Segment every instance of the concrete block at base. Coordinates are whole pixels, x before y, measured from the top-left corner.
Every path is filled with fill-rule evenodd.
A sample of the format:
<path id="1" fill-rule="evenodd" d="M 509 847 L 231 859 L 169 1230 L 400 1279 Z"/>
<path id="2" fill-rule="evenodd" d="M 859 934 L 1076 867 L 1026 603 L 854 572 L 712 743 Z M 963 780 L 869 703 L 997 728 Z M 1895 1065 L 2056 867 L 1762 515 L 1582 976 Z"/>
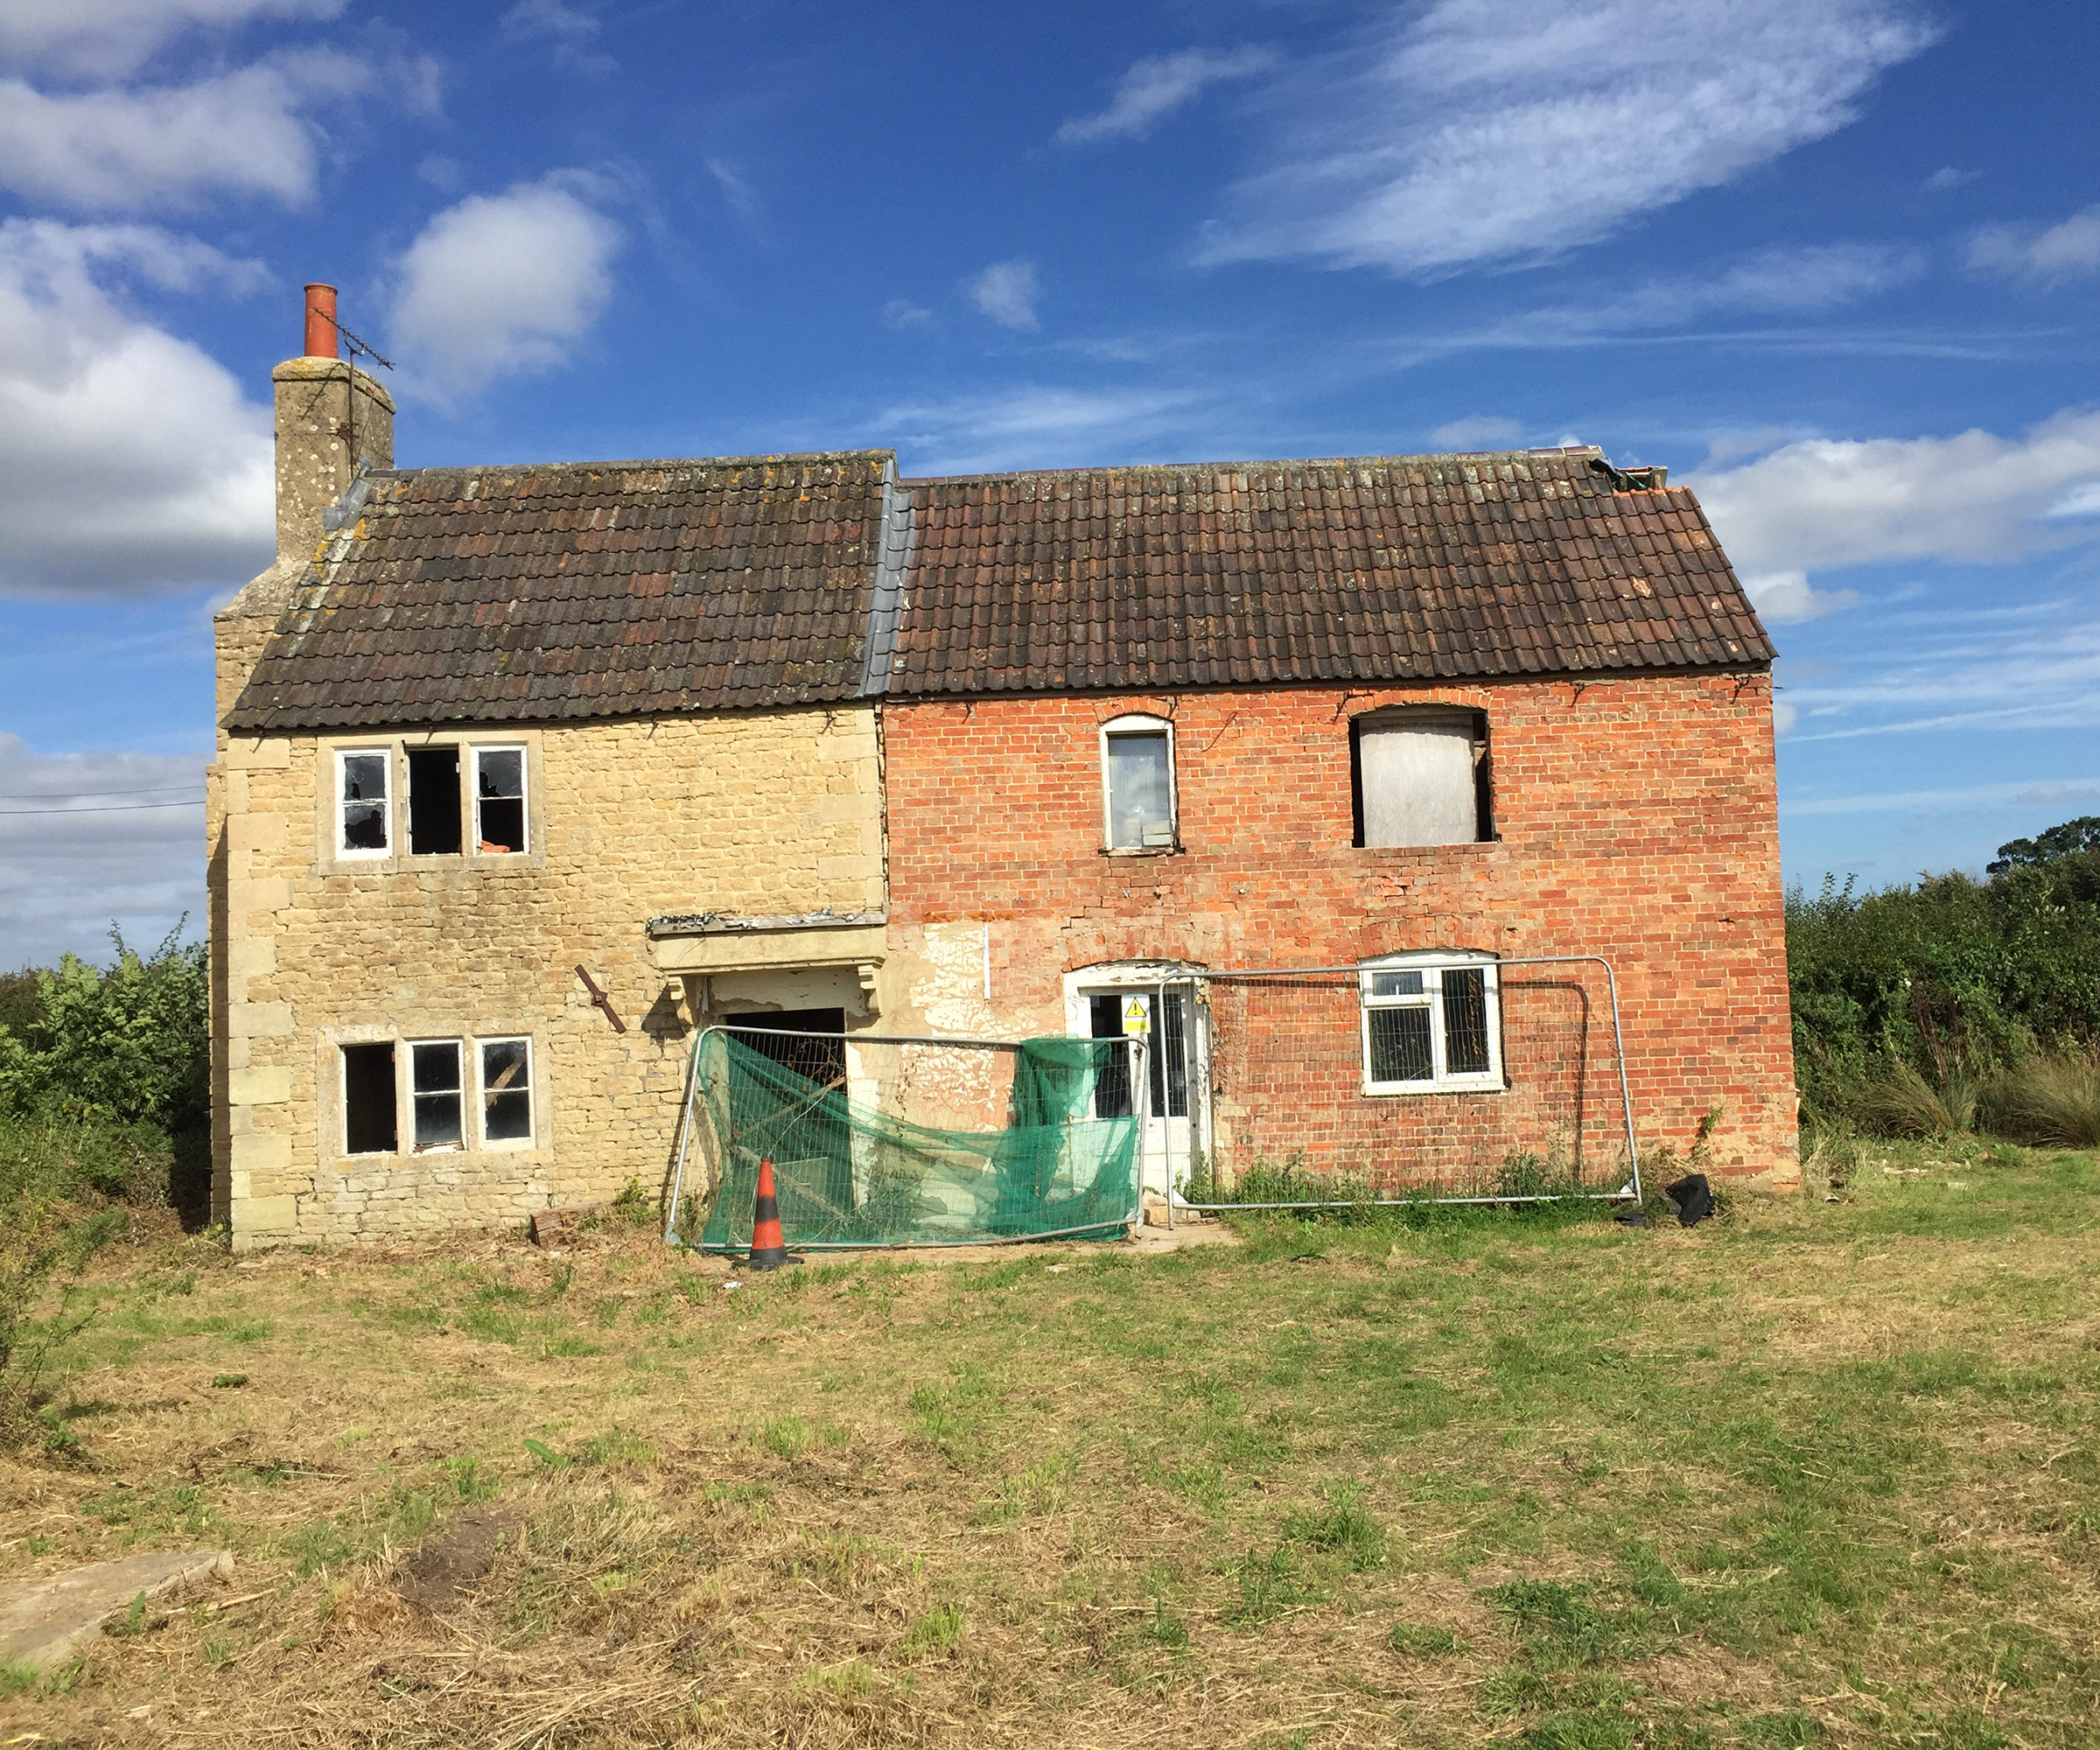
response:
<path id="1" fill-rule="evenodd" d="M 155 1599 L 178 1587 L 229 1576 L 234 1564 L 230 1550 L 211 1550 L 136 1555 L 11 1586 L 0 1593 L 0 1663 L 46 1671 L 64 1662 L 111 1617 L 140 1596 Z"/>

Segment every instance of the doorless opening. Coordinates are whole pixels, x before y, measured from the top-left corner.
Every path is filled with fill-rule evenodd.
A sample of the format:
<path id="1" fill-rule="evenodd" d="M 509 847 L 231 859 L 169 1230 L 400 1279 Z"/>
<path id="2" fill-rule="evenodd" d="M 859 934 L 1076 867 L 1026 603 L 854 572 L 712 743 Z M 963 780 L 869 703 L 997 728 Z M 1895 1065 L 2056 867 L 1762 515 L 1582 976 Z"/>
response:
<path id="1" fill-rule="evenodd" d="M 725 1029 L 741 1043 L 822 1087 L 844 1081 L 846 1074 L 844 1047 L 845 1012 L 839 1007 L 747 1013 L 724 1022 Z"/>
<path id="2" fill-rule="evenodd" d="M 345 1153 L 354 1154 L 394 1152 L 398 1144 L 395 1047 L 392 1042 L 346 1045 L 341 1049 L 345 1125 Z"/>

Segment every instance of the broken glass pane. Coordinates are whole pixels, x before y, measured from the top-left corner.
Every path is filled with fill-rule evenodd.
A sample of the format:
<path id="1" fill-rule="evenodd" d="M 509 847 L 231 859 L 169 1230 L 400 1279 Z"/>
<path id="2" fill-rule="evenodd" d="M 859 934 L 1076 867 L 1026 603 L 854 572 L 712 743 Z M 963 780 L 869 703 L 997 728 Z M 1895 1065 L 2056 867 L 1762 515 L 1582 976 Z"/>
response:
<path id="1" fill-rule="evenodd" d="M 514 748 L 483 748 L 476 752 L 478 835 L 481 852 L 522 852 L 525 849 L 524 750 Z"/>
<path id="2" fill-rule="evenodd" d="M 342 787 L 341 815 L 342 850 L 385 851 L 389 842 L 387 802 L 387 755 L 382 752 L 346 753 L 341 757 Z"/>
<path id="3" fill-rule="evenodd" d="M 484 1139 L 491 1141 L 528 1140 L 532 1133 L 528 1053 L 526 1040 L 484 1041 L 480 1046 Z"/>

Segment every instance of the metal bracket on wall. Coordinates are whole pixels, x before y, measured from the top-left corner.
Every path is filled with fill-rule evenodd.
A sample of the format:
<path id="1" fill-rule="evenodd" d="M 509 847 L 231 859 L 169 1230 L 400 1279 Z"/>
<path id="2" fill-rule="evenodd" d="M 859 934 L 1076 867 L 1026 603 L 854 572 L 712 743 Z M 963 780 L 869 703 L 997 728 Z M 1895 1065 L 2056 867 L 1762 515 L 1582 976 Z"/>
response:
<path id="1" fill-rule="evenodd" d="M 573 969 L 588 992 L 593 1004 L 603 1012 L 616 1032 L 624 1034 L 627 1028 L 613 1007 L 607 995 L 598 986 L 584 966 L 579 964 Z"/>

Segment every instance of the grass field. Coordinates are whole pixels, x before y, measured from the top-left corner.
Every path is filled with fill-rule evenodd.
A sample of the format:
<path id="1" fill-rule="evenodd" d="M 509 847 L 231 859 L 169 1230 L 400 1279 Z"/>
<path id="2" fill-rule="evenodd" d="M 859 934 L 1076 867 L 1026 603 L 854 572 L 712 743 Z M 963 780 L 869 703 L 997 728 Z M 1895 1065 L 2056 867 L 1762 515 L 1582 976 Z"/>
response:
<path id="1" fill-rule="evenodd" d="M 286 1253 L 237 1262 L 196 1241 L 137 1248 L 100 1268 L 98 1319 L 72 1346 L 61 1426 L 78 1446 L 0 1466 L 0 1544 L 17 1574 L 149 1548 L 225 1544 L 239 1561 L 224 1609 L 138 1613 L 74 1668 L 0 1698 L 0 1740 L 11 1743 L 958 1745 L 2089 1746 L 2100 1737 L 2100 1171 L 2093 1158 L 1961 1147 L 1880 1152 L 1838 1201 L 1741 1202 L 1702 1228 L 1625 1231 L 1595 1216 L 1486 1214 L 1418 1225 L 1246 1220 L 1241 1242 L 1138 1258 L 1111 1248 L 1031 1249 L 990 1263 L 830 1262 L 742 1282 L 620 1230 L 556 1259 L 506 1239 L 407 1256 Z"/>

